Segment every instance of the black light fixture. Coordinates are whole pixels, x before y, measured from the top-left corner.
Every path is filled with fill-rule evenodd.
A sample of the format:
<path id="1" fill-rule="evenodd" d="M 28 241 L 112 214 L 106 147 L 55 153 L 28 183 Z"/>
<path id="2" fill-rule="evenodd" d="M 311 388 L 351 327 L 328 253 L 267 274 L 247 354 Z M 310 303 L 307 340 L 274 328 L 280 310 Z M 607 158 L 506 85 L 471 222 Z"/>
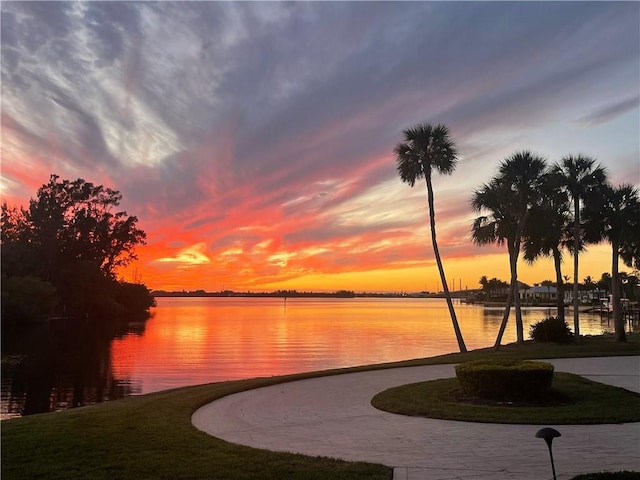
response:
<path id="1" fill-rule="evenodd" d="M 536 432 L 535 437 L 538 438 L 543 438 L 547 444 L 549 451 L 551 461 L 553 476 L 554 480 L 556 480 L 556 475 L 553 456 L 552 451 L 552 442 L 554 438 L 561 436 L 560 432 L 554 429 L 549 427 L 545 427 Z"/>

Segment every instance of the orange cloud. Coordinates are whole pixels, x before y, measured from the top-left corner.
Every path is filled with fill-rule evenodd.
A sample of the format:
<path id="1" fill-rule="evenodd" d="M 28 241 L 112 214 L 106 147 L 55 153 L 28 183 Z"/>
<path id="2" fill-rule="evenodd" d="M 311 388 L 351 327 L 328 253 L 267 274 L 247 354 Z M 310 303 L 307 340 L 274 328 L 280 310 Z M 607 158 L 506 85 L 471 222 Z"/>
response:
<path id="1" fill-rule="evenodd" d="M 205 252 L 206 245 L 203 241 L 190 247 L 180 250 L 175 256 L 158 258 L 156 261 L 160 263 L 174 263 L 186 265 L 195 265 L 210 264 L 211 261 Z"/>

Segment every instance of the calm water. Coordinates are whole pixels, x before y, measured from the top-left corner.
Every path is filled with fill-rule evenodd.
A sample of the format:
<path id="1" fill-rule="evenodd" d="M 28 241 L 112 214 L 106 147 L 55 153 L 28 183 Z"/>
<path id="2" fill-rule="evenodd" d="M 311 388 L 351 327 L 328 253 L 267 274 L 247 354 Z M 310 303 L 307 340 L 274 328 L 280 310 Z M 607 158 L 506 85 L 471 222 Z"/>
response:
<path id="1" fill-rule="evenodd" d="M 2 338 L 2 418 L 61 409 L 177 387 L 226 380 L 284 374 L 418 358 L 457 351 L 457 345 L 444 299 L 314 299 L 236 298 L 159 298 L 153 316 L 148 321 L 100 331 L 88 323 L 52 324 Z M 468 349 L 490 346 L 494 343 L 503 310 L 457 303 L 456 312 Z M 596 334 L 612 330 L 612 326 L 595 315 L 581 314 L 581 333 Z M 542 309 L 524 309 L 525 336 L 530 325 L 554 312 Z M 514 321 L 511 317 L 503 343 L 515 341 Z"/>

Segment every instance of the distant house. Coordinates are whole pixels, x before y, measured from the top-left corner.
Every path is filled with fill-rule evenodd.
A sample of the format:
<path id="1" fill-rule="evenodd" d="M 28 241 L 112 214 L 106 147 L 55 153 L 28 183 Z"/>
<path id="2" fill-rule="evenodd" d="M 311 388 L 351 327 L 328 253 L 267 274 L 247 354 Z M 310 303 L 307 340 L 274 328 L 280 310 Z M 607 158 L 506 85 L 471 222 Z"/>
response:
<path id="1" fill-rule="evenodd" d="M 607 297 L 607 292 L 603 290 L 595 289 L 590 290 L 586 290 L 580 291 L 579 297 L 581 302 L 590 304 L 594 303 L 598 303 L 601 299 Z"/>
<path id="2" fill-rule="evenodd" d="M 521 288 L 520 293 L 520 297 L 523 302 L 536 303 L 546 303 L 555 302 L 557 298 L 557 288 L 553 286 L 534 285 L 533 287 Z M 578 290 L 580 304 L 593 304 L 598 302 L 601 297 L 605 296 L 605 292 L 597 290 Z M 565 287 L 563 296 L 565 305 L 570 305 L 573 301 L 573 290 L 570 285 Z"/>
<path id="3" fill-rule="evenodd" d="M 607 295 L 605 291 L 596 289 L 589 290 L 578 290 L 578 299 L 580 304 L 587 305 L 591 305 L 598 304 L 602 298 L 606 297 Z M 564 298 L 565 296 L 565 304 L 573 304 L 573 288 L 566 288 Z"/>
<path id="4" fill-rule="evenodd" d="M 557 288 L 554 286 L 548 286 L 534 285 L 533 287 L 523 288 L 520 291 L 520 296 L 521 300 L 534 303 L 543 302 L 552 302 L 556 300 L 557 296 Z"/>

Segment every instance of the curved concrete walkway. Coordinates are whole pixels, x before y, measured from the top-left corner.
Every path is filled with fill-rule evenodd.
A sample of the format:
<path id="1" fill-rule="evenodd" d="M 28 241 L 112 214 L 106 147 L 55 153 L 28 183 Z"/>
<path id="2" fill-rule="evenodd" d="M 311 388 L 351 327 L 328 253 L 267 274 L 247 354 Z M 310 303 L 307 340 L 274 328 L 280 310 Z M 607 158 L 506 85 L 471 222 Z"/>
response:
<path id="1" fill-rule="evenodd" d="M 370 401 L 374 395 L 388 388 L 409 383 L 455 376 L 453 365 L 400 368 L 348 374 L 297 381 L 243 392 L 214 401 L 195 412 L 191 420 L 197 428 L 226 441 L 264 449 L 379 463 L 394 467 L 394 480 L 535 480 L 552 479 L 552 474 L 547 447 L 544 441 L 534 437 L 540 425 L 511 425 L 472 423 L 403 416 L 380 411 L 371 406 Z M 599 471 L 640 470 L 640 423 L 582 426 L 567 425 L 555 426 L 563 435 L 554 441 L 553 450 L 558 479 L 569 479 L 578 474 Z M 640 392 L 640 357 L 603 357 L 599 358 L 550 360 L 558 371 L 579 374 L 590 379 Z"/>

